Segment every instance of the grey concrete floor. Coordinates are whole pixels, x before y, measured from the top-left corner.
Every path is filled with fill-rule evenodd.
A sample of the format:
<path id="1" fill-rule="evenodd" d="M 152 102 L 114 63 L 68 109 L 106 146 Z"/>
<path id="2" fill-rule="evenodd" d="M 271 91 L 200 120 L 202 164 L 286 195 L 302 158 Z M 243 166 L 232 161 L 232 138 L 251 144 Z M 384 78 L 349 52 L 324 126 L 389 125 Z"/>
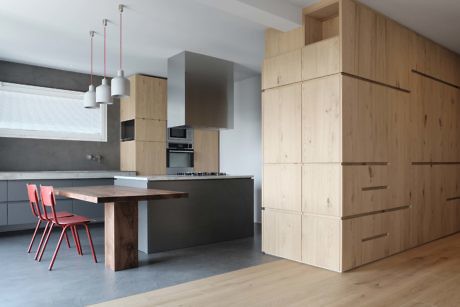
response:
<path id="1" fill-rule="evenodd" d="M 48 271 L 48 266 L 58 238 L 58 232 L 54 232 L 41 263 L 33 260 L 33 253 L 27 255 L 26 251 L 32 232 L 28 231 L 5 233 L 0 234 L 0 306 L 83 306 L 178 284 L 272 261 L 277 258 L 260 253 L 260 227 L 256 227 L 255 237 L 153 254 L 139 253 L 139 268 L 116 272 L 105 269 L 104 260 L 103 224 L 91 225 L 92 234 L 99 263 L 95 264 L 92 259 L 88 243 L 83 228 L 80 232 L 84 255 L 78 257 L 72 242 L 72 248 L 68 249 L 64 241 L 52 271 Z"/>

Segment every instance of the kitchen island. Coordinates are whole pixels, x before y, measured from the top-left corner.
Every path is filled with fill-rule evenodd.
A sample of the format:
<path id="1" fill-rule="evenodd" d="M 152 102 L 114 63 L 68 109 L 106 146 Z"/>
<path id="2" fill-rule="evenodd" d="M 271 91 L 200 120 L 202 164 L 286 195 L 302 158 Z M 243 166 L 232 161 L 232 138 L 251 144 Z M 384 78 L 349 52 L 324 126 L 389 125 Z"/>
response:
<path id="1" fill-rule="evenodd" d="M 180 191 L 188 193 L 189 197 L 184 199 L 160 200 L 153 202 L 139 202 L 139 250 L 147 253 L 151 253 L 200 245 L 253 236 L 254 210 L 254 181 L 252 176 L 201 176 L 193 177 L 172 175 L 170 176 L 115 176 L 115 185 L 154 189 Z"/>

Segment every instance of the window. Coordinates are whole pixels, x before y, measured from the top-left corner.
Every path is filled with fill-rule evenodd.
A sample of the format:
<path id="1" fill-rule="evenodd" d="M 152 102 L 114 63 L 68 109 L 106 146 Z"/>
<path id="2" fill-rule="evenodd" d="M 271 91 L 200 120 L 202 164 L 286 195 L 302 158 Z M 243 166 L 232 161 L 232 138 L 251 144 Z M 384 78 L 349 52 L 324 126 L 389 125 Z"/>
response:
<path id="1" fill-rule="evenodd" d="M 49 88 L 0 82 L 0 137 L 48 139 L 91 141 L 107 141 L 107 133 L 106 129 L 107 119 L 107 105 L 102 105 L 97 109 L 87 109 L 82 106 L 83 93 L 79 92 Z"/>

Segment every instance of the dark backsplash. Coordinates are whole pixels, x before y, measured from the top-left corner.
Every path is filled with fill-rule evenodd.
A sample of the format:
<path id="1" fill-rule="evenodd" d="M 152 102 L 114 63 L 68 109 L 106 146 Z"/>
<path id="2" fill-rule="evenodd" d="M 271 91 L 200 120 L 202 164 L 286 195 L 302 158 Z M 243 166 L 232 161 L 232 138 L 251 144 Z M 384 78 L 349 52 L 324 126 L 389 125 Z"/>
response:
<path id="1" fill-rule="evenodd" d="M 62 140 L 51 140 L 16 138 L 0 138 L 0 171 L 37 171 L 60 170 L 114 170 L 119 169 L 119 136 L 120 132 L 119 123 L 119 102 L 114 100 L 114 104 L 108 107 L 107 130 L 107 142 L 66 141 Z M 70 90 L 79 91 L 87 91 L 89 83 L 89 75 L 78 73 L 10 62 L 0 61 L 0 81 L 14 83 Z M 101 163 L 85 159 L 87 154 L 97 154 L 103 157 Z M 101 83 L 101 77 L 94 77 L 95 86 Z"/>

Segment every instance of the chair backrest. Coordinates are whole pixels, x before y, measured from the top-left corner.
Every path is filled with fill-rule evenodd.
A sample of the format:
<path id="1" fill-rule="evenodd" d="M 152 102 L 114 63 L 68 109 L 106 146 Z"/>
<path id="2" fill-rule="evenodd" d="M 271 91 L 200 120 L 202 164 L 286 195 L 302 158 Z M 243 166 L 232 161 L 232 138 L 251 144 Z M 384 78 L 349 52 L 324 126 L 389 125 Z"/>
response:
<path id="1" fill-rule="evenodd" d="M 54 192 L 54 190 L 52 186 L 40 186 L 40 191 L 42 203 L 44 214 L 46 220 L 50 220 L 52 217 L 56 223 L 59 224 L 56 213 L 55 208 L 56 202 Z M 47 212 L 46 207 L 52 208 L 51 209 L 51 217 Z"/>
<path id="2" fill-rule="evenodd" d="M 37 186 L 34 184 L 27 184 L 27 188 L 29 203 L 32 214 L 38 218 L 43 219 L 39 206 L 39 200 Z"/>

